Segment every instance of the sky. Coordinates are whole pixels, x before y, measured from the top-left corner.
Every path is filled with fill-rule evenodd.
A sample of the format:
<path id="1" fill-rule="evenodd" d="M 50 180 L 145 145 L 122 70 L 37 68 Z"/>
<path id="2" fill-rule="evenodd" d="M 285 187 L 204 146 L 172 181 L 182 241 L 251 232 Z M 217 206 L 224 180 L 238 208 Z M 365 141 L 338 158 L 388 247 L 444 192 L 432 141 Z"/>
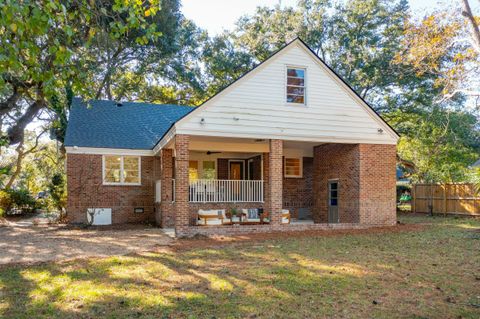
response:
<path id="1" fill-rule="evenodd" d="M 221 33 L 224 29 L 231 30 L 233 29 L 236 21 L 243 15 L 250 15 L 254 13 L 257 6 L 267 6 L 271 7 L 276 5 L 280 2 L 282 6 L 295 6 L 297 0 L 182 0 L 182 11 L 185 16 L 193 21 L 200 27 L 207 30 L 211 36 Z M 423 16 L 425 12 L 430 12 L 439 7 L 441 3 L 450 2 L 447 0 L 409 0 L 410 7 L 415 15 Z M 473 0 L 472 6 L 478 1 Z"/>

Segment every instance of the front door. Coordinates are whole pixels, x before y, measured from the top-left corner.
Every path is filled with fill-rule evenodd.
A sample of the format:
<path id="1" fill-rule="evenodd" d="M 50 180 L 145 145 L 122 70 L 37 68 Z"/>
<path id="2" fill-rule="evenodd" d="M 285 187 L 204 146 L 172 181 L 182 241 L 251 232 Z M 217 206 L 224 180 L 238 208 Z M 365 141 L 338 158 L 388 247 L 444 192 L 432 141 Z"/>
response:
<path id="1" fill-rule="evenodd" d="M 333 181 L 328 181 L 328 223 L 339 223 L 338 204 L 338 193 L 339 185 L 337 180 L 331 180 Z"/>
<path id="2" fill-rule="evenodd" d="M 230 177 L 228 177 L 232 180 L 243 180 L 244 173 L 243 172 L 243 162 L 230 161 Z"/>

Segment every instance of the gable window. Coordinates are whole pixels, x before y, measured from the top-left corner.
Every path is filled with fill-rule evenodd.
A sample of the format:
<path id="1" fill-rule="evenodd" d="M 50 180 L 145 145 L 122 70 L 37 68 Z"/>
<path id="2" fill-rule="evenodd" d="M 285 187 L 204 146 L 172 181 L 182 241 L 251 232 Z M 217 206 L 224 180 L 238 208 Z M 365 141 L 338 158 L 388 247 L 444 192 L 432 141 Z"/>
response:
<path id="1" fill-rule="evenodd" d="M 103 158 L 103 184 L 110 185 L 141 185 L 141 180 L 140 157 L 134 156 L 104 155 Z"/>
<path id="2" fill-rule="evenodd" d="M 306 69 L 287 67 L 286 93 L 286 102 L 296 104 L 305 104 L 306 89 L 305 82 L 305 77 Z"/>
<path id="3" fill-rule="evenodd" d="M 302 162 L 301 158 L 285 158 L 284 167 L 284 173 L 285 177 L 302 177 Z"/>

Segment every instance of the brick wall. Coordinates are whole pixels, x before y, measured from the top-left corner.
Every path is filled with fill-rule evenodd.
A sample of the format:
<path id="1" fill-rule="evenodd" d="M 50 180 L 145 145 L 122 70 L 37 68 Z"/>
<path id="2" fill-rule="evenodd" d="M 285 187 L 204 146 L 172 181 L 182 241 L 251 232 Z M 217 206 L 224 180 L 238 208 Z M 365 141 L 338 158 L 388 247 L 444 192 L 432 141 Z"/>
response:
<path id="1" fill-rule="evenodd" d="M 228 159 L 224 158 L 221 158 L 217 159 L 217 178 L 222 180 L 226 180 L 229 178 L 228 174 L 229 170 L 228 164 L 229 165 Z"/>
<path id="2" fill-rule="evenodd" d="M 232 236 L 244 234 L 261 233 L 288 232 L 294 233 L 297 232 L 313 231 L 332 230 L 340 230 L 363 229 L 373 228 L 376 225 L 372 225 L 353 223 L 344 223 L 340 224 L 286 224 L 274 225 L 270 224 L 266 225 L 236 225 L 228 226 L 230 225 L 214 226 L 194 226 L 183 229 L 177 233 L 177 237 L 191 237 L 195 235 L 216 236 L 221 235 L 228 236 Z"/>
<path id="3" fill-rule="evenodd" d="M 360 160 L 360 223 L 365 224 L 383 224 L 387 225 L 396 223 L 396 145 L 363 144 L 359 144 Z"/>
<path id="4" fill-rule="evenodd" d="M 340 223 L 385 224 L 389 225 L 396 223 L 395 206 L 395 172 L 396 150 L 395 145 L 363 144 L 324 144 L 314 148 L 313 177 L 314 204 L 313 215 L 315 223 L 328 223 L 328 180 L 337 178 L 339 183 L 338 198 L 338 206 Z"/>
<path id="5" fill-rule="evenodd" d="M 313 158 L 309 157 L 303 157 L 303 173 L 302 178 L 284 178 L 283 183 L 283 208 L 288 209 L 292 212 L 292 217 L 298 217 L 295 216 L 296 208 L 307 208 L 311 209 L 313 205 L 312 179 L 313 177 Z"/>
<path id="6" fill-rule="evenodd" d="M 115 224 L 133 222 L 142 222 L 147 221 L 152 222 L 155 220 L 154 207 L 154 198 L 155 180 L 158 179 L 157 160 L 155 157 L 141 157 L 141 186 L 118 186 L 102 185 L 102 155 L 68 154 L 66 162 L 67 172 L 67 188 L 68 192 L 67 209 L 67 216 L 70 222 L 75 223 L 87 223 L 86 212 L 87 208 L 112 208 L 112 223 Z M 134 213 L 134 208 L 144 208 L 144 213 Z"/>

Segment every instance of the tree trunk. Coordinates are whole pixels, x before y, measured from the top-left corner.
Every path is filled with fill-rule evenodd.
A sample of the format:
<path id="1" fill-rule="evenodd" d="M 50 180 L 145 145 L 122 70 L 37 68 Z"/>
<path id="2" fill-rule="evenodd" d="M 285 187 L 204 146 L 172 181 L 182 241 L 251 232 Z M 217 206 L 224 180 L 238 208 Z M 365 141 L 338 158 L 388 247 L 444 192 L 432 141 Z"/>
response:
<path id="1" fill-rule="evenodd" d="M 23 150 L 24 141 L 22 140 L 16 149 L 18 155 L 15 167 L 15 170 L 8 181 L 5 187 L 5 189 L 10 189 L 15 181 L 19 175 L 21 171 L 22 165 L 23 160 L 25 156 L 25 154 Z"/>
<path id="2" fill-rule="evenodd" d="M 471 31 L 472 45 L 475 50 L 480 54 L 480 29 L 478 24 L 471 10 L 471 8 L 468 0 L 461 0 L 463 8 L 462 13 L 463 16 L 468 20 L 470 27 Z"/>

